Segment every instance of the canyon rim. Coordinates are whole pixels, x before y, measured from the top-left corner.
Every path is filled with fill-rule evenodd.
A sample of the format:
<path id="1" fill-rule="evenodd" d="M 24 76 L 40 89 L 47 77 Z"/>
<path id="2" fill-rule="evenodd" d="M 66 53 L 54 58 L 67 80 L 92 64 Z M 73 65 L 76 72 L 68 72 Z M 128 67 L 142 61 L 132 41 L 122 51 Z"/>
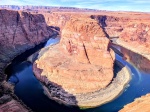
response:
<path id="1" fill-rule="evenodd" d="M 139 55 L 144 56 L 140 59 L 143 63 L 146 57 L 149 61 L 149 50 L 150 24 L 149 26 L 150 18 L 150 13 L 130 12 L 121 12 L 103 11 L 73 8 L 64 8 L 56 7 L 48 9 L 49 8 L 43 6 L 42 10 L 37 7 L 26 7 L 17 11 L 13 11 L 13 8 L 6 6 L 0 6 L 7 9 L 0 9 L 0 81 L 0 111 L 4 112 L 8 111 L 22 111 L 26 112 L 32 110 L 19 100 L 14 93 L 13 85 L 7 82 L 7 76 L 4 72 L 4 69 L 10 64 L 13 59 L 22 53 L 46 41 L 50 38 L 60 37 L 60 42 L 55 45 L 42 48 L 38 53 L 38 57 L 33 64 L 33 70 L 36 77 L 43 85 L 45 95 L 59 103 L 69 106 L 76 106 L 82 108 L 93 108 L 111 101 L 120 95 L 124 90 L 131 79 L 131 71 L 119 61 L 116 61 L 115 52 L 112 48 L 113 44 L 119 45 L 126 48 Z M 148 100 L 149 94 L 141 98 L 134 101 L 132 106 L 128 105 L 121 111 L 126 112 L 135 108 L 135 105 L 149 105 Z M 121 68 L 119 72 L 115 73 L 114 63 L 116 64 Z M 146 108 L 146 112 L 150 108 Z M 132 58 L 133 61 L 136 61 Z"/>

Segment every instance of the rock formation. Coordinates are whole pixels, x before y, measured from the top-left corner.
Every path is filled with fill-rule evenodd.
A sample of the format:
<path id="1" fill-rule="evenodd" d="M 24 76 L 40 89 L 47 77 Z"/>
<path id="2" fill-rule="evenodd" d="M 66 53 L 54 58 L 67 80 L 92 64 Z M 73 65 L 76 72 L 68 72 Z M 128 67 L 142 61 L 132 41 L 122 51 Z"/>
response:
<path id="1" fill-rule="evenodd" d="M 2 70 L 6 64 L 7 64 L 17 55 L 23 52 L 28 49 L 33 47 L 41 42 L 43 42 L 47 40 L 50 36 L 55 35 L 55 33 L 57 33 L 50 29 L 50 30 L 47 29 L 47 25 L 46 25 L 44 17 L 41 15 L 33 15 L 26 12 L 21 12 L 4 10 L 0 10 L 0 50 L 0 71 L 2 71 Z"/>
<path id="2" fill-rule="evenodd" d="M 38 44 L 47 40 L 52 36 L 56 35 L 57 33 L 48 27 L 45 21 L 44 16 L 40 14 L 36 15 L 25 12 L 19 11 L 15 11 L 5 10 L 1 9 L 0 12 L 0 97 L 4 95 L 2 94 L 6 94 L 11 93 L 11 89 L 10 91 L 11 86 L 5 82 L 6 78 L 6 74 L 3 73 L 4 68 L 9 64 L 12 59 L 16 56 L 33 47 Z M 10 104 L 17 105 L 13 99 L 12 97 L 13 102 Z M 13 111 L 13 112 L 19 110 L 17 109 L 21 106 L 15 108 Z M 5 105 L 9 105 L 9 103 Z M 0 107 L 0 111 L 2 111 L 1 109 Z"/>
<path id="3" fill-rule="evenodd" d="M 34 71 L 37 78 L 46 85 L 47 95 L 51 97 L 58 95 L 61 100 L 61 103 L 68 102 L 72 105 L 76 105 L 77 103 L 81 106 L 91 106 L 93 107 L 106 102 L 105 100 L 109 101 L 116 97 L 121 91 L 128 80 L 122 81 L 121 74 L 118 82 L 112 79 L 114 75 L 113 70 L 114 56 L 114 52 L 108 47 L 111 45 L 108 38 L 118 37 L 117 43 L 149 59 L 150 59 L 149 54 L 149 37 L 150 33 L 149 29 L 150 25 L 149 22 L 150 18 L 149 14 L 133 12 L 113 12 L 99 11 L 93 10 L 93 12 L 85 9 L 80 10 L 75 8 L 74 9 L 59 7 L 61 8 L 41 7 L 37 7 L 38 11 L 34 6 L 29 10 L 30 7 L 22 7 L 16 7 L 15 10 L 25 10 L 28 12 L 16 11 L 11 11 L 0 9 L 0 76 L 0 97 L 6 93 L 10 93 L 10 88 L 9 84 L 5 82 L 6 76 L 3 71 L 7 64 L 16 56 L 25 51 L 46 40 L 51 36 L 57 35 L 58 31 L 62 31 L 62 38 L 60 44 L 55 46 L 49 47 L 46 52 L 40 54 L 39 58 L 34 65 Z M 113 91 L 114 88 L 118 93 L 115 93 L 113 97 L 110 94 L 103 97 L 100 96 L 101 93 Z M 50 88 L 56 89 L 58 94 L 52 94 L 53 92 Z M 56 87 L 57 86 L 61 87 L 64 91 L 58 91 Z M 116 88 L 110 84 L 113 84 L 112 80 L 118 85 Z M 7 6 L 1 6 L 4 8 L 11 8 L 13 7 Z M 76 96 L 76 102 L 74 102 L 75 98 L 71 95 Z M 127 72 L 127 78 L 129 80 L 129 75 Z M 101 103 L 98 99 L 103 99 Z M 31 11 L 33 7 L 35 10 Z M 99 92 L 100 89 L 104 91 Z M 131 58 L 133 61 L 137 61 Z M 142 66 L 146 67 L 148 66 L 140 65 Z M 66 91 L 68 93 L 66 96 Z M 51 11 L 48 9 L 51 8 Z M 55 31 L 52 29 L 56 29 Z M 59 97 L 55 98 L 55 100 Z M 89 101 L 88 103 L 85 101 Z M 112 87 L 111 89 L 108 88 Z"/>
<path id="4" fill-rule="evenodd" d="M 71 18 L 66 24 L 62 32 L 61 36 L 61 40 L 59 44 L 48 48 L 45 52 L 41 52 L 39 55 L 39 59 L 34 63 L 33 68 L 35 75 L 39 80 L 45 84 L 45 94 L 51 98 L 61 103 L 68 105 L 72 105 L 76 106 L 89 108 L 97 106 L 109 101 L 115 98 L 123 89 L 125 84 L 130 80 L 130 76 L 128 72 L 124 73 L 120 72 L 119 78 L 111 86 L 113 75 L 114 75 L 113 70 L 114 63 L 115 57 L 114 53 L 109 47 L 109 40 L 101 27 L 98 22 L 89 18 L 81 18 Z M 110 91 L 107 95 L 103 95 L 106 91 Z M 126 80 L 122 79 L 125 75 Z M 116 91 L 112 92 L 112 88 L 114 91 L 114 87 Z M 56 92 L 54 88 L 58 88 Z M 124 68 L 123 71 L 127 71 Z M 121 84 L 116 87 L 117 84 Z M 110 86 L 107 85 L 110 84 Z"/>
<path id="5" fill-rule="evenodd" d="M 120 36 L 120 37 L 117 41 L 118 44 L 131 50 L 134 52 L 135 52 L 147 58 L 148 59 L 150 59 L 149 52 L 150 54 L 150 24 L 146 23 L 133 23 L 135 24 L 131 24 L 127 27 L 126 27 Z"/>
<path id="6" fill-rule="evenodd" d="M 121 110 L 118 112 L 149 112 L 150 110 L 150 105 L 149 107 L 150 101 L 150 94 L 148 94 L 139 98 L 135 99 L 135 101 L 129 104 L 128 104 Z"/>
<path id="7" fill-rule="evenodd" d="M 111 81 L 113 77 L 113 68 L 114 56 L 114 52 L 108 48 L 109 42 L 101 27 L 97 24 L 97 22 L 90 19 L 84 20 L 84 18 L 82 19 L 71 19 L 66 25 L 62 32 L 62 38 L 60 44 L 60 45 L 55 46 L 47 52 L 36 61 L 37 67 L 38 68 L 42 69 L 42 75 L 45 75 L 48 79 L 48 80 L 57 84 L 61 86 L 68 92 L 73 94 L 82 93 L 92 92 L 106 87 Z"/>
<path id="8" fill-rule="evenodd" d="M 40 13 L 43 14 L 44 17 L 47 24 L 47 25 L 51 26 L 55 26 L 56 27 L 60 30 L 62 30 L 66 23 L 70 18 L 71 14 L 65 14 L 61 13 L 63 14 L 57 13 Z"/>
<path id="9" fill-rule="evenodd" d="M 120 50 L 123 55 L 123 58 L 127 61 L 131 63 L 137 68 L 142 71 L 148 73 L 150 73 L 150 65 L 149 67 L 150 63 L 150 60 L 149 60 L 143 56 L 132 51 L 124 48 L 120 46 Z"/>

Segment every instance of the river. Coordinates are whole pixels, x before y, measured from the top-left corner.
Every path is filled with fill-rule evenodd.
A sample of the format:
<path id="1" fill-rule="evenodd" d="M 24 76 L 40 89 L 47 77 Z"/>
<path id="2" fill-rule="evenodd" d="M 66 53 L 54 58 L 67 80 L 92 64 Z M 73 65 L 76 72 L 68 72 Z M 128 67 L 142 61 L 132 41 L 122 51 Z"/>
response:
<path id="1" fill-rule="evenodd" d="M 126 57 L 122 58 L 121 56 L 116 53 L 116 60 L 120 61 L 121 62 L 130 68 L 132 73 L 132 79 L 129 84 L 129 85 L 119 97 L 112 101 L 108 103 L 98 107 L 90 109 L 85 110 L 81 110 L 77 108 L 73 108 L 64 106 L 55 102 L 55 101 L 50 100 L 47 96 L 44 95 L 42 85 L 36 78 L 33 73 L 32 68 L 32 63 L 29 62 L 25 60 L 22 60 L 14 64 L 14 66 L 9 67 L 5 70 L 9 77 L 8 82 L 13 83 L 15 86 L 15 94 L 28 106 L 32 109 L 37 112 L 51 112 L 49 111 L 58 112 L 78 112 L 82 111 L 87 112 L 117 112 L 125 105 L 131 102 L 136 98 L 146 94 L 150 92 L 150 88 L 147 86 L 150 85 L 150 72 L 149 68 L 142 68 L 143 63 L 147 64 L 147 66 L 150 62 L 150 61 L 143 58 L 139 55 L 119 46 L 113 46 L 116 47 L 123 55 L 124 53 Z M 45 44 L 45 48 L 46 46 L 55 44 L 60 40 L 57 38 L 55 39 L 51 39 Z M 134 59 L 134 54 L 137 59 L 139 58 L 141 60 L 137 63 Z"/>

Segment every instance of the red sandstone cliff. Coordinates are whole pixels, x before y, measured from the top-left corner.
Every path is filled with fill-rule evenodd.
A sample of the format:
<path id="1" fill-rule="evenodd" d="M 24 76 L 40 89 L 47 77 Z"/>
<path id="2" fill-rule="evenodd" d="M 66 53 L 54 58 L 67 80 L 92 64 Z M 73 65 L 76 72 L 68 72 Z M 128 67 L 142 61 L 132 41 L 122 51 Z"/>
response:
<path id="1" fill-rule="evenodd" d="M 143 51 L 139 53 L 145 54 L 149 53 L 149 23 L 148 25 L 149 18 L 149 14 L 140 13 L 120 12 L 99 12 L 94 15 L 93 13 L 77 13 L 79 14 L 64 12 L 66 13 L 62 13 L 56 12 L 57 13 L 44 14 L 44 17 L 41 15 L 36 15 L 23 12 L 0 10 L 0 43 L 0 72 L 4 67 L 12 58 L 37 44 L 42 41 L 43 41 L 54 34 L 53 30 L 51 33 L 51 28 L 46 25 L 44 18 L 45 17 L 46 21 L 49 26 L 53 26 L 60 27 L 61 30 L 63 30 L 62 36 L 67 38 L 62 40 L 60 44 L 61 44 L 59 48 L 62 50 L 63 45 L 66 49 L 64 55 L 60 52 L 53 51 L 55 55 L 54 56 L 57 60 L 57 58 L 63 61 L 68 60 L 73 64 L 63 63 L 55 62 L 50 65 L 44 60 L 48 60 L 44 56 L 40 59 L 41 63 L 45 63 L 45 67 L 42 68 L 50 69 L 47 67 L 52 66 L 52 70 L 48 73 L 54 74 L 59 71 L 53 66 L 65 68 L 65 76 L 69 75 L 70 78 L 67 84 L 62 84 L 64 80 L 60 82 L 53 77 L 52 81 L 56 82 L 63 85 L 65 89 L 69 87 L 68 91 L 74 91 L 69 88 L 75 87 L 76 87 L 78 82 L 84 93 L 87 92 L 86 85 L 82 86 L 84 84 L 79 81 L 84 80 L 90 84 L 88 90 L 96 90 L 98 86 L 105 87 L 109 83 L 112 78 L 112 64 L 113 60 L 111 56 L 113 57 L 113 52 L 108 49 L 107 50 L 109 41 L 106 37 L 119 37 L 122 42 L 118 44 L 129 47 L 129 49 L 134 48 L 133 51 Z M 101 83 L 97 83 L 97 76 L 99 75 L 94 75 L 90 76 L 90 72 L 95 72 L 91 74 L 97 74 L 97 70 L 101 73 L 107 74 L 107 71 L 111 72 L 110 76 L 106 75 L 102 75 L 103 80 L 101 81 L 105 83 L 105 79 L 108 79 L 104 85 Z M 71 72 L 76 73 L 73 71 L 81 72 L 83 77 L 76 75 L 69 74 L 66 69 L 69 65 L 69 68 L 72 64 Z M 69 21 L 72 16 L 78 18 L 84 15 L 85 16 L 84 20 L 74 21 Z M 94 21 L 91 20 L 83 21 L 90 17 L 97 20 L 98 24 L 93 23 L 89 23 Z M 93 36 L 92 33 L 96 33 L 97 30 L 102 35 L 97 35 L 103 38 L 97 38 L 97 36 Z M 103 69 L 98 69 L 106 67 L 111 68 L 104 72 Z M 77 92 L 81 92 L 81 88 L 76 88 Z M 71 82 L 75 83 L 68 87 L 70 81 Z M 88 69 L 90 71 L 89 74 L 84 71 Z M 110 60 L 109 64 L 105 63 L 106 60 Z M 76 24 L 74 28 L 69 26 L 75 24 Z M 102 67 L 98 60 L 104 64 Z M 5 75 L 0 77 L 3 80 Z M 96 42 L 104 43 L 106 44 L 99 44 Z M 74 36 L 73 40 L 69 38 Z M 88 65 L 89 68 L 83 68 Z M 91 67 L 96 69 L 90 70 Z M 82 24 L 86 24 L 83 28 Z M 70 59 L 66 59 L 67 55 Z M 52 58 L 48 58 L 53 62 Z M 77 71 L 80 67 L 81 71 Z M 49 81 L 44 78 L 42 80 Z M 73 82 L 76 78 L 77 82 Z M 81 64 L 75 64 L 74 62 L 79 63 Z M 91 43 L 88 43 L 90 39 Z M 65 24 L 70 24 L 68 25 L 65 26 Z M 63 31 L 64 25 L 65 29 Z M 53 54 L 49 54 L 50 56 Z M 36 76 L 40 78 L 40 76 Z M 89 38 L 82 38 L 87 37 Z M 88 74 L 88 76 L 85 75 Z"/>
<path id="2" fill-rule="evenodd" d="M 40 15 L 41 14 L 37 15 L 30 14 L 26 12 L 11 11 L 5 10 L 0 10 L 0 68 L 1 72 L 2 70 L 6 64 L 10 62 L 15 56 L 36 45 L 47 40 L 51 36 L 57 33 L 50 29 L 48 31 L 47 25 L 45 22 L 44 16 Z"/>
<path id="3" fill-rule="evenodd" d="M 111 81 L 113 77 L 113 71 L 114 53 L 113 51 L 109 49 L 109 41 L 106 36 L 102 29 L 95 20 L 89 19 L 81 18 L 75 18 L 71 19 L 67 22 L 65 27 L 62 32 L 62 38 L 59 45 L 53 46 L 55 47 L 44 53 L 43 56 L 36 61 L 37 67 L 43 70 L 43 72 L 41 73 L 42 76 L 46 76 L 50 81 L 55 83 L 59 85 L 63 88 L 70 93 L 83 93 L 95 91 L 106 87 Z M 36 75 L 40 75 L 40 74 L 36 74 Z"/>
<path id="4" fill-rule="evenodd" d="M 150 24 L 148 23 L 144 23 L 140 22 L 138 23 L 133 23 L 127 26 L 124 30 L 120 36 L 120 37 L 117 41 L 117 43 L 124 47 L 125 47 L 149 59 L 150 59 L 149 52 L 150 54 Z"/>
<path id="5" fill-rule="evenodd" d="M 33 68 L 35 75 L 39 80 L 45 84 L 48 89 L 48 95 L 52 99 L 54 98 L 57 102 L 58 98 L 60 102 L 65 104 L 78 106 L 85 107 L 91 106 L 91 107 L 95 106 L 100 105 L 96 99 L 88 101 L 87 99 L 81 97 L 91 93 L 91 94 L 101 89 L 106 87 L 112 80 L 114 74 L 113 71 L 113 67 L 115 56 L 113 51 L 109 47 L 109 40 L 103 30 L 98 24 L 98 22 L 92 19 L 88 18 L 76 18 L 72 17 L 66 24 L 62 31 L 60 44 L 51 47 L 43 54 L 39 58 L 34 64 Z M 55 88 L 59 88 L 58 91 L 54 91 L 49 85 L 55 86 Z M 94 96 L 90 99 L 100 96 Z M 55 92 L 56 96 L 54 94 Z"/>
<path id="6" fill-rule="evenodd" d="M 3 70 L 10 61 L 16 56 L 33 47 L 38 44 L 47 40 L 52 36 L 56 35 L 57 33 L 48 27 L 45 21 L 44 16 L 40 14 L 36 15 L 25 12 L 19 11 L 15 11 L 5 10 L 1 9 L 0 12 L 0 102 L 1 100 L 0 107 L 0 112 L 13 112 L 20 111 L 27 112 L 28 110 L 18 102 L 12 99 L 14 98 L 10 97 L 11 96 L 5 97 L 5 93 L 7 94 L 11 92 L 9 88 L 11 86 L 4 80 L 6 79 L 6 75 L 3 72 Z"/>

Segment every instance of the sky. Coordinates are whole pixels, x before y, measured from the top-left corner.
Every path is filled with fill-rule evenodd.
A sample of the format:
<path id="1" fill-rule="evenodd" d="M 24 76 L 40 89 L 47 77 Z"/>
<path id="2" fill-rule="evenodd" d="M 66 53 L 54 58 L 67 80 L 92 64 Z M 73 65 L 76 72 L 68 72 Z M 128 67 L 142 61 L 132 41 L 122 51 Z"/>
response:
<path id="1" fill-rule="evenodd" d="M 137 11 L 146 12 L 150 12 L 150 0 L 0 0 L 0 5 L 27 5 L 44 6 L 55 6 L 72 7 L 85 8 L 96 9 L 103 10 L 120 11 Z"/>

